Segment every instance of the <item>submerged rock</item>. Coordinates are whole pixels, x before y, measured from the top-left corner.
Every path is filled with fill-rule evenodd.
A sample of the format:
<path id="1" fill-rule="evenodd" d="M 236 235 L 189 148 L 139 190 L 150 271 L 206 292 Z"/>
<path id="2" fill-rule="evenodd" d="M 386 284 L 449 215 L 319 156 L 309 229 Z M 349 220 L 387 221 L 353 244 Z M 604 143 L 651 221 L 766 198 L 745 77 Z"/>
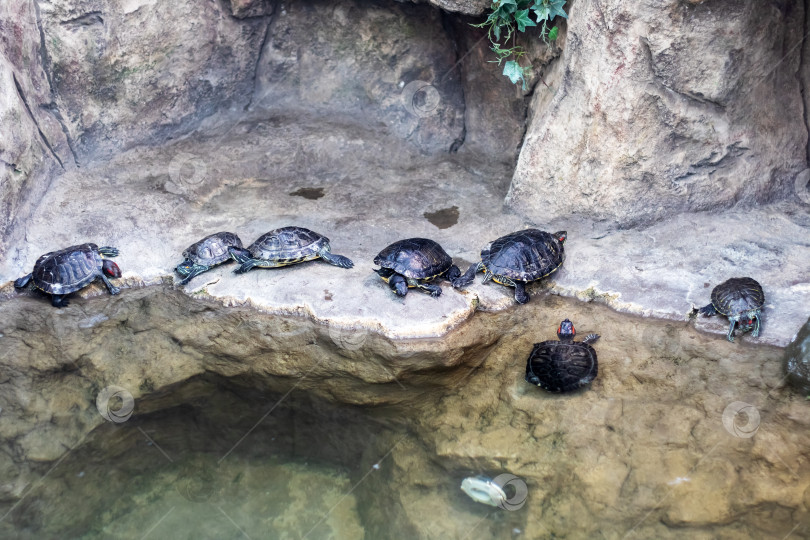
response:
<path id="1" fill-rule="evenodd" d="M 784 358 L 784 363 L 788 382 L 801 392 L 810 395 L 810 318 L 808 322 L 800 329 L 795 338 L 786 348 Z"/>

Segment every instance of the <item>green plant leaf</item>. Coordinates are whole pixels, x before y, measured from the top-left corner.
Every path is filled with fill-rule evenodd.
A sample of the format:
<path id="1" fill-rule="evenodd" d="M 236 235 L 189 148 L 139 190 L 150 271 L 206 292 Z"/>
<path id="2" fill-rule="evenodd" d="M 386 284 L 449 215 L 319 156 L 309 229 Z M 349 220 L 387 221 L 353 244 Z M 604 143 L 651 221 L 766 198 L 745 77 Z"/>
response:
<path id="1" fill-rule="evenodd" d="M 519 31 L 524 33 L 526 27 L 530 27 L 537 26 L 537 24 L 529 18 L 529 10 L 528 9 L 524 10 L 520 10 L 515 13 L 515 19 Z"/>
<path id="2" fill-rule="evenodd" d="M 493 3 L 493 9 L 494 11 L 504 15 L 508 15 L 514 13 L 518 8 L 516 0 L 504 0 L 500 2 Z M 497 8 L 495 7 L 497 3 Z"/>
<path id="3" fill-rule="evenodd" d="M 550 10 L 547 6 L 543 5 L 536 5 L 532 7 L 532 9 L 536 15 L 538 22 L 542 22 L 549 19 Z"/>
<path id="4" fill-rule="evenodd" d="M 548 36 L 549 41 L 553 41 L 557 39 L 559 31 L 559 27 L 555 26 L 549 31 Z"/>
<path id="5" fill-rule="evenodd" d="M 503 75 L 507 76 L 513 84 L 517 84 L 519 81 L 522 82 L 522 86 L 523 90 L 527 89 L 525 78 L 525 73 L 524 69 L 515 61 L 507 61 L 504 65 Z"/>
<path id="6" fill-rule="evenodd" d="M 550 0 L 548 5 L 549 9 L 549 19 L 552 19 L 557 16 L 567 18 L 567 14 L 565 12 L 561 7 L 566 3 L 565 0 Z"/>

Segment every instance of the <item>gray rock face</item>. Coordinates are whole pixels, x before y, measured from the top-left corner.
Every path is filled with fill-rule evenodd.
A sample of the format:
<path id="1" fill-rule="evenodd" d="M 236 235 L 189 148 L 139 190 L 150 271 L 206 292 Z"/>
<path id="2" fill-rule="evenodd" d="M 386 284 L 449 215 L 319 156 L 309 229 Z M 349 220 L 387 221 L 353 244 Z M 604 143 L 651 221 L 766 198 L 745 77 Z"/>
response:
<path id="1" fill-rule="evenodd" d="M 784 363 L 788 381 L 802 393 L 810 395 L 810 320 L 808 320 L 785 350 L 784 359 Z"/>
<path id="2" fill-rule="evenodd" d="M 491 6 L 492 2 L 488 0 L 429 0 L 430 4 L 451 12 L 457 12 L 469 15 L 479 15 L 483 13 Z M 412 0 L 418 2 L 420 0 Z"/>
<path id="3" fill-rule="evenodd" d="M 528 217 L 539 220 L 578 214 L 628 225 L 643 224 L 677 214 L 768 201 L 790 193 L 795 175 L 805 168 L 807 139 L 798 74 L 803 30 L 803 8 L 799 2 L 769 1 L 754 4 L 740 0 L 721 3 L 689 3 L 661 0 L 645 4 L 610 1 L 583 0 L 572 5 L 558 79 L 551 82 L 552 90 L 537 89 L 533 98 L 530 123 L 507 200 L 510 205 Z"/>
<path id="4" fill-rule="evenodd" d="M 241 107 L 248 104 L 259 47 L 268 24 L 260 19 L 236 20 L 228 13 L 220 2 L 157 2 L 153 0 L 117 0 L 113 2 L 53 0 L 40 2 L 45 67 L 53 84 L 55 106 L 64 119 L 68 135 L 79 160 L 83 161 L 95 155 L 104 155 L 136 143 L 155 144 L 192 129 L 203 118 L 222 108 Z"/>
<path id="5" fill-rule="evenodd" d="M 39 15 L 34 2 L 3 2 L 0 6 L 0 127 L 0 230 L 0 255 L 4 251 L 6 238 L 13 224 L 24 219 L 49 185 L 51 175 L 73 161 L 58 113 L 53 111 L 49 75 L 42 67 L 41 56 L 43 52 L 38 26 Z"/>
<path id="6" fill-rule="evenodd" d="M 426 153 L 445 153 L 464 140 L 464 96 L 456 63 L 455 45 L 443 28 L 439 11 L 426 6 L 397 5 L 391 6 L 354 0 L 331 2 L 323 0 L 315 2 L 296 2 L 285 5 L 276 16 L 258 63 L 255 93 L 252 106 L 276 110 L 304 109 L 329 114 L 351 114 L 370 124 L 382 124 L 400 137 L 408 140 Z"/>

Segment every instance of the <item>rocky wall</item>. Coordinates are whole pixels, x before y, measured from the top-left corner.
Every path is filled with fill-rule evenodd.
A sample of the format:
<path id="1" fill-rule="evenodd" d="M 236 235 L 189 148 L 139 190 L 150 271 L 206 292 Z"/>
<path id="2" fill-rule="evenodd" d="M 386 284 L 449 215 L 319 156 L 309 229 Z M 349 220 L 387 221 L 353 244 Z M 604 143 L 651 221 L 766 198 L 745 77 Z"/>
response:
<path id="1" fill-rule="evenodd" d="M 658 0 L 650 2 L 578 0 L 569 5 L 570 16 L 558 79 L 548 95 L 538 87 L 531 102 L 530 122 L 507 202 L 522 214 L 539 221 L 576 214 L 629 226 L 649 223 L 678 213 L 715 210 L 739 204 L 752 205 L 792 195 L 795 176 L 806 167 L 807 132 L 799 76 L 804 28 L 803 2 L 784 0 L 751 3 L 740 0 L 730 2 Z"/>

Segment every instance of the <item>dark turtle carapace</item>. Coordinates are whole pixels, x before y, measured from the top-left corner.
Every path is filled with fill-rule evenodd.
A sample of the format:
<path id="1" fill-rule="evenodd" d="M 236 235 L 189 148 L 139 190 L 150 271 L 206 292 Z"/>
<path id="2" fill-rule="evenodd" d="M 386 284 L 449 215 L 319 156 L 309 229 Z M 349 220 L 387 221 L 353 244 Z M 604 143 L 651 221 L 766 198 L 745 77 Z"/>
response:
<path id="1" fill-rule="evenodd" d="M 551 392 L 561 393 L 573 391 L 593 381 L 598 373 L 598 365 L 596 352 L 590 344 L 600 337 L 596 334 L 590 334 L 581 342 L 573 342 L 576 332 L 571 320 L 565 319 L 560 325 L 557 331 L 559 341 L 551 340 L 535 344 L 527 362 L 525 380 L 530 383 Z"/>
<path id="2" fill-rule="evenodd" d="M 31 273 L 14 281 L 15 288 L 25 288 L 32 281 L 35 287 L 52 296 L 52 306 L 57 307 L 65 307 L 69 304 L 65 296 L 85 287 L 97 279 L 101 279 L 112 296 L 121 291 L 109 281 L 107 276 L 121 278 L 121 271 L 116 263 L 103 257 L 116 257 L 119 253 L 117 249 L 112 247 L 99 247 L 91 242 L 47 253 L 38 258 Z"/>
<path id="3" fill-rule="evenodd" d="M 491 279 L 500 284 L 515 287 L 515 300 L 522 305 L 529 301 L 529 295 L 526 291 L 525 284 L 543 278 L 556 271 L 564 262 L 564 243 L 567 237 L 566 231 L 559 231 L 553 234 L 536 229 L 528 229 L 514 232 L 499 238 L 481 251 L 481 262 L 472 265 L 463 276 L 453 282 L 454 287 L 461 288 L 471 284 L 477 272 L 481 271 L 485 272 L 484 283 Z"/>
<path id="4" fill-rule="evenodd" d="M 427 292 L 435 298 L 439 297 L 442 291 L 440 286 L 430 283 L 433 279 L 442 278 L 452 281 L 460 276 L 460 270 L 453 263 L 452 259 L 439 244 L 432 240 L 423 238 L 412 238 L 398 241 L 386 247 L 374 258 L 374 263 L 382 268 L 374 270 L 389 286 L 397 295 L 403 297 L 407 294 L 408 288 L 418 288 Z"/>
<path id="5" fill-rule="evenodd" d="M 333 265 L 343 268 L 353 268 L 353 262 L 346 257 L 331 253 L 330 242 L 328 238 L 318 233 L 302 227 L 291 226 L 273 230 L 263 235 L 247 248 L 229 247 L 230 254 L 240 265 L 234 272 L 238 274 L 244 273 L 255 267 L 262 268 L 277 268 L 320 258 Z"/>
<path id="6" fill-rule="evenodd" d="M 240 248 L 244 247 L 238 235 L 228 232 L 219 232 L 208 236 L 188 247 L 182 254 L 185 260 L 176 267 L 175 271 L 184 278 L 178 283 L 183 286 L 198 275 L 209 270 L 213 267 L 233 259 L 229 251 L 229 247 Z"/>
<path id="7" fill-rule="evenodd" d="M 732 278 L 716 286 L 711 292 L 711 303 L 699 309 L 700 313 L 709 317 L 718 314 L 726 316 L 730 322 L 727 337 L 728 341 L 734 342 L 733 336 L 736 325 L 743 332 L 752 331 L 752 337 L 759 337 L 761 311 L 765 302 L 764 292 L 760 284 L 755 280 L 749 277 Z"/>

